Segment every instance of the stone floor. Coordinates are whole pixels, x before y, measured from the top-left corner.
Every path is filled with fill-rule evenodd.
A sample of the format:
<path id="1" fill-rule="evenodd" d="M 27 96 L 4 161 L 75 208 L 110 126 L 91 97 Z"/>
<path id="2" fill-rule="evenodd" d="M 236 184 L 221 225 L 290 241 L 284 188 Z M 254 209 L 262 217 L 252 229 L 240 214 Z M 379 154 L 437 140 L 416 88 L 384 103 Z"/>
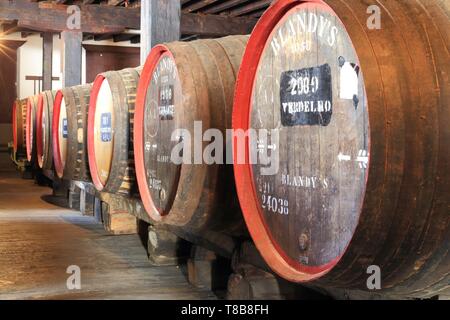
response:
<path id="1" fill-rule="evenodd" d="M 187 281 L 185 267 L 153 267 L 149 265 L 144 247 L 137 235 L 113 236 L 106 233 L 101 225 L 92 218 L 83 216 L 79 213 L 51 204 L 51 189 L 34 185 L 33 180 L 23 180 L 15 170 L 6 153 L 0 153 L 0 299 L 216 299 L 212 292 L 195 289 Z M 70 266 L 80 267 L 81 289 L 68 290 L 67 281 L 73 275 L 66 272 Z"/>

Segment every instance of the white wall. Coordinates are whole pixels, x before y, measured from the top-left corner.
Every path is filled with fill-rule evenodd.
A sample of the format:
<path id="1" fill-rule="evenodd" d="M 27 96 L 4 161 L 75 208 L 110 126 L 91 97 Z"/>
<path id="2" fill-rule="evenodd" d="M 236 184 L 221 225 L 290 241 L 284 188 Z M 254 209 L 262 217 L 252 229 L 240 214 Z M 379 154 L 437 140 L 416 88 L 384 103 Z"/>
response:
<path id="1" fill-rule="evenodd" d="M 26 43 L 19 48 L 17 52 L 17 94 L 20 99 L 26 98 L 35 94 L 34 81 L 26 80 L 26 76 L 42 76 L 43 53 L 42 50 L 43 45 L 41 36 L 38 34 L 22 38 L 20 32 L 7 35 L 0 35 L 0 39 L 26 41 Z M 62 42 L 59 35 L 54 35 L 53 42 L 53 64 L 52 69 L 53 77 L 58 77 L 60 81 L 53 81 L 52 86 L 53 91 L 62 88 Z M 4 145 L 12 140 L 10 124 L 0 124 L 0 145 Z M 108 40 L 106 41 L 86 41 L 82 44 L 123 46 L 132 47 L 139 47 L 139 44 L 131 44 L 129 41 L 116 43 Z M 86 82 L 86 53 L 83 47 L 82 60 L 82 83 Z M 36 85 L 37 93 L 42 89 Z"/>
<path id="2" fill-rule="evenodd" d="M 32 35 L 22 39 L 20 33 L 14 33 L 6 36 L 0 36 L 0 40 L 4 39 L 26 41 L 26 43 L 17 50 L 18 54 L 17 61 L 18 65 L 17 70 L 18 73 L 17 78 L 17 91 L 19 99 L 23 99 L 34 94 L 33 81 L 25 80 L 25 76 L 42 76 L 42 37 L 38 34 Z M 55 34 L 53 40 L 53 77 L 59 77 L 60 81 L 53 81 L 52 86 L 53 91 L 62 88 L 62 42 L 59 35 Z M 114 42 L 110 40 L 98 41 L 89 40 L 87 41 L 83 41 L 83 44 L 116 46 L 129 47 L 139 47 L 139 44 L 131 44 L 130 41 L 118 42 Z M 86 53 L 84 47 L 82 50 L 82 83 L 86 83 Z M 38 90 L 37 85 L 35 90 Z"/>
<path id="3" fill-rule="evenodd" d="M 42 54 L 42 37 L 38 34 L 29 36 L 25 39 L 20 37 L 20 33 L 16 33 L 9 35 L 0 37 L 0 39 L 7 39 L 25 41 L 27 42 L 18 49 L 17 66 L 18 75 L 17 76 L 17 91 L 19 99 L 23 99 L 35 94 L 34 81 L 29 80 L 25 80 L 26 76 L 42 76 Z M 52 86 L 53 91 L 62 88 L 62 42 L 59 35 L 54 35 L 53 42 L 53 65 L 52 69 L 53 77 L 58 77 L 60 81 L 53 81 Z M 94 41 L 84 41 L 83 44 L 116 46 L 129 47 L 139 47 L 139 44 L 132 44 L 128 41 L 120 42 L 114 42 L 109 40 L 101 41 Z M 86 83 L 86 53 L 84 47 L 82 50 L 82 83 Z M 36 83 L 36 90 L 40 91 L 39 89 Z"/>
<path id="4" fill-rule="evenodd" d="M 34 94 L 34 81 L 29 80 L 25 80 L 26 76 L 42 76 L 42 38 L 38 35 L 33 35 L 26 38 L 22 38 L 19 32 L 5 36 L 1 36 L 0 39 L 26 41 L 17 51 L 17 80 L 16 85 L 18 98 L 23 99 Z M 58 35 L 55 35 L 53 41 L 53 76 L 61 78 L 61 56 L 60 52 L 61 42 Z M 5 145 L 12 140 L 12 129 L 11 124 L 0 124 L 0 145 Z M 61 81 L 53 81 L 52 85 L 54 90 L 61 88 Z M 40 91 L 41 90 L 36 82 L 36 90 Z"/>
<path id="5" fill-rule="evenodd" d="M 26 80 L 26 76 L 42 76 L 42 62 L 43 58 L 42 47 L 42 38 L 38 35 L 28 36 L 26 43 L 18 49 L 18 93 L 20 100 L 35 94 L 34 81 Z M 53 41 L 53 64 L 52 68 L 53 77 L 59 77 L 60 81 L 52 81 L 52 89 L 55 90 L 60 89 L 62 84 L 61 77 L 62 79 L 61 68 L 61 55 L 60 51 L 61 45 L 61 41 L 58 35 L 55 35 Z M 38 88 L 36 82 L 36 89 L 38 92 L 43 88 Z"/>

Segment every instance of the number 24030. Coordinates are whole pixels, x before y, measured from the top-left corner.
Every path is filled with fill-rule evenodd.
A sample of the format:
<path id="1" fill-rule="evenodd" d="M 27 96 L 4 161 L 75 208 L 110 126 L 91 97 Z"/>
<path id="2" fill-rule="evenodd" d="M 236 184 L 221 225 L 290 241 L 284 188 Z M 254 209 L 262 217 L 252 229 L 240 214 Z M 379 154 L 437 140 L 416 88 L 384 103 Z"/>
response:
<path id="1" fill-rule="evenodd" d="M 289 213 L 289 204 L 288 200 L 284 199 L 280 199 L 276 197 L 268 195 L 263 194 L 261 198 L 262 202 L 262 208 L 272 212 L 277 213 L 283 215 L 288 215 Z"/>

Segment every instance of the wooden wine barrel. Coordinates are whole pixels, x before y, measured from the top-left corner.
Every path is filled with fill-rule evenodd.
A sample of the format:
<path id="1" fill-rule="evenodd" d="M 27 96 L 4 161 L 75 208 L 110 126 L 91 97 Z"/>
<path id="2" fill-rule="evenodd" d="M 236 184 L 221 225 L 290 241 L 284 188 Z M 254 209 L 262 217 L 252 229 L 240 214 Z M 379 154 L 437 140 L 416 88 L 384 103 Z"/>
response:
<path id="1" fill-rule="evenodd" d="M 450 266 L 449 254 L 450 180 L 450 99 L 449 18 L 435 0 L 399 1 L 381 1 L 381 29 L 368 29 L 367 0 L 354 0 L 349 6 L 342 0 L 312 1 L 279 0 L 265 13 L 251 35 L 238 77 L 233 114 L 233 129 L 268 129 L 272 139 L 262 145 L 234 139 L 234 172 L 240 202 L 248 228 L 260 253 L 273 270 L 286 279 L 297 282 L 320 279 L 319 284 L 348 288 L 367 288 L 368 271 L 372 265 L 380 267 L 382 288 L 413 295 L 448 290 Z M 269 166 L 260 164 L 256 155 L 262 152 L 273 156 L 274 171 L 268 173 Z M 251 155 L 249 159 L 239 158 L 243 151 Z"/>
<path id="2" fill-rule="evenodd" d="M 14 101 L 13 105 L 12 114 L 13 140 L 13 150 L 16 156 L 26 156 L 26 128 L 27 106 L 27 99 L 22 100 L 18 100 Z"/>
<path id="3" fill-rule="evenodd" d="M 191 164 L 185 162 L 178 164 L 171 160 L 171 152 L 183 137 L 174 141 L 170 138 L 176 129 L 185 129 L 194 138 L 194 121 L 201 121 L 203 132 L 212 127 L 220 130 L 225 138 L 224 130 L 231 127 L 231 115 L 235 81 L 248 36 L 233 36 L 220 39 L 191 41 L 187 43 L 177 42 L 156 46 L 149 55 L 142 72 L 138 90 L 135 115 L 134 145 L 136 173 L 140 194 L 147 212 L 152 219 L 171 225 L 182 226 L 187 229 L 220 228 L 232 232 L 242 219 L 238 204 L 232 177 L 232 165 L 215 164 L 209 165 L 200 160 L 201 164 L 193 164 L 194 153 L 187 149 L 179 152 L 192 153 Z"/>
<path id="4" fill-rule="evenodd" d="M 41 93 L 41 97 L 38 101 L 37 116 L 36 136 L 37 140 L 37 159 L 39 167 L 43 169 L 51 170 L 53 167 L 52 137 L 52 121 L 53 111 L 54 97 L 56 93 L 55 91 L 45 91 Z"/>
<path id="5" fill-rule="evenodd" d="M 97 190 L 128 195 L 136 191 L 133 146 L 133 126 L 137 87 L 139 82 L 141 68 L 133 69 L 129 68 L 123 70 L 106 72 L 98 75 L 94 81 L 90 101 L 88 116 L 88 152 L 89 164 L 92 180 Z"/>
<path id="6" fill-rule="evenodd" d="M 61 89 L 56 94 L 53 109 L 52 134 L 54 166 L 58 177 L 66 180 L 91 181 L 88 167 L 87 148 L 87 117 L 90 95 L 92 84 L 88 84 Z"/>
<path id="7" fill-rule="evenodd" d="M 32 96 L 28 98 L 27 102 L 26 131 L 26 150 L 27 160 L 32 163 L 35 163 L 37 154 L 36 151 L 36 137 L 35 133 L 36 127 L 36 118 L 37 108 L 39 97 L 37 94 L 36 96 Z"/>

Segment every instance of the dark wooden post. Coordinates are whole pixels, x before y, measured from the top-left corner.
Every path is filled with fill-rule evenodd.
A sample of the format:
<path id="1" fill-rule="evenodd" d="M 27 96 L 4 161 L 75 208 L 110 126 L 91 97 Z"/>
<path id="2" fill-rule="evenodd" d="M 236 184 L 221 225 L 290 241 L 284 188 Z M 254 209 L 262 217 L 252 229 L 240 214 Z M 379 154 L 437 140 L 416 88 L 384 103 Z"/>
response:
<path id="1" fill-rule="evenodd" d="M 42 90 L 52 90 L 52 64 L 53 42 L 53 33 L 42 33 L 43 43 L 43 61 L 42 80 L 43 78 L 42 85 Z"/>
<path id="2" fill-rule="evenodd" d="M 78 85 L 80 85 L 82 80 L 82 31 L 63 31 L 61 34 L 64 49 L 63 50 L 63 87 L 68 87 Z"/>
<path id="3" fill-rule="evenodd" d="M 180 26 L 181 4 L 181 0 L 141 0 L 141 64 L 144 64 L 146 58 L 152 47 L 163 42 L 176 41 L 180 39 Z"/>

